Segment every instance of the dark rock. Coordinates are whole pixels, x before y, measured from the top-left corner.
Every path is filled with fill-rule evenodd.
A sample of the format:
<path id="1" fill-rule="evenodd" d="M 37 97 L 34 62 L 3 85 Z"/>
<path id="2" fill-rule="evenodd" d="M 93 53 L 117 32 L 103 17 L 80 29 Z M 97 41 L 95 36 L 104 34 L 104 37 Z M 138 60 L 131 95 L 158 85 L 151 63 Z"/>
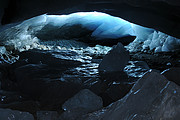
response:
<path id="1" fill-rule="evenodd" d="M 51 81 L 48 85 L 48 87 L 46 87 L 46 91 L 45 89 L 43 93 L 39 98 L 39 100 L 41 105 L 41 109 L 46 110 L 59 110 L 61 105 L 68 99 L 74 95 L 81 90 L 81 86 L 76 84 L 65 82 L 64 82 L 57 80 L 53 80 L 55 81 Z"/>
<path id="2" fill-rule="evenodd" d="M 109 83 L 106 87 L 107 88 L 104 88 L 104 91 L 100 92 L 102 93 L 98 95 L 103 99 L 103 106 L 105 106 L 105 107 L 118 100 L 122 98 L 129 92 L 133 85 L 133 83 L 121 82 L 113 82 Z"/>
<path id="3" fill-rule="evenodd" d="M 6 104 L 0 104 L 0 108 L 13 109 L 13 110 L 26 111 L 32 113 L 33 114 L 37 113 L 35 112 L 40 109 L 40 105 L 39 102 L 37 102 L 33 100 L 26 100 L 28 101 L 24 100 L 26 101 L 14 101 L 10 103 Z"/>
<path id="4" fill-rule="evenodd" d="M 1 73 L 0 71 L 1 75 L 0 79 L 1 83 L 1 89 L 9 91 L 16 91 L 17 89 L 17 84 L 13 81 L 14 79 L 14 75 L 10 74 L 13 73 L 13 70 L 11 69 L 9 64 L 0 64 L 0 69 Z"/>
<path id="5" fill-rule="evenodd" d="M 16 82 L 20 91 L 28 95 L 34 99 L 40 101 L 40 105 L 42 109 L 47 109 L 47 108 L 51 110 L 58 109 L 60 105 L 66 101 L 64 100 L 66 100 L 71 97 L 81 89 L 81 84 L 77 82 L 74 82 L 77 80 L 75 79 L 72 81 L 65 79 L 61 79 L 62 76 L 63 78 L 63 73 L 67 70 L 73 69 L 74 68 L 82 64 L 88 62 L 81 56 L 80 56 L 75 52 L 64 50 L 55 52 L 56 51 L 46 51 L 36 50 L 32 50 L 30 51 L 22 52 L 20 55 L 20 61 L 12 65 L 12 69 L 14 69 L 14 73 Z"/>
<path id="6" fill-rule="evenodd" d="M 80 116 L 87 113 L 97 110 L 103 107 L 103 103 L 101 98 L 93 93 L 89 90 L 87 89 L 83 89 L 85 90 L 82 90 L 73 97 L 68 100 L 64 103 L 62 107 L 65 111 L 60 117 L 60 120 L 75 120 Z"/>
<path id="7" fill-rule="evenodd" d="M 21 101 L 26 100 L 26 96 L 18 92 L 14 92 L 8 91 L 0 90 L 0 104 L 6 104 L 16 101 Z"/>
<path id="8" fill-rule="evenodd" d="M 42 106 L 46 106 L 52 109 L 54 107 L 50 107 L 52 106 L 57 107 L 57 104 L 60 105 L 67 99 L 76 93 L 79 89 L 79 85 L 77 85 L 73 83 L 69 83 L 65 81 L 61 81 L 59 78 L 61 77 L 61 73 L 62 71 L 57 68 L 55 69 L 43 64 L 29 64 L 18 68 L 15 70 L 17 82 L 18 86 L 21 91 L 21 92 L 25 93 L 33 98 L 38 99 L 39 99 Z"/>
<path id="9" fill-rule="evenodd" d="M 83 117 L 82 119 L 85 120 L 100 120 L 98 119 L 109 120 L 129 119 L 156 120 L 162 119 L 171 120 L 176 120 L 180 118 L 180 101 L 179 103 L 180 95 L 180 91 L 179 86 L 174 83 L 169 81 L 163 76 L 158 73 L 152 72 L 148 72 L 140 79 L 137 82 L 130 91 L 125 97 L 116 102 L 104 109 L 93 113 Z"/>
<path id="10" fill-rule="evenodd" d="M 129 80 L 128 76 L 125 72 L 121 71 L 118 71 L 114 72 L 103 72 L 105 73 L 101 72 L 100 73 L 101 79 L 105 80 L 109 82 L 114 82 L 112 81 L 121 82 L 119 81 L 124 82 L 129 82 Z"/>
<path id="11" fill-rule="evenodd" d="M 34 120 L 34 119 L 33 115 L 27 112 L 23 112 L 15 110 L 7 109 L 1 109 L 0 107 L 0 119 L 3 120 L 12 120 L 10 119 L 19 120 Z"/>
<path id="12" fill-rule="evenodd" d="M 83 89 L 85 90 L 82 90 L 73 97 L 68 100 L 64 103 L 62 107 L 65 111 L 69 111 L 73 109 L 79 108 L 83 108 L 88 110 L 90 113 L 90 111 L 94 111 L 99 109 L 103 107 L 102 104 L 103 106 L 102 100 L 101 98 L 93 93 L 89 90 L 87 89 Z"/>
<path id="13" fill-rule="evenodd" d="M 55 79 L 59 79 L 57 78 L 61 76 L 56 74 L 59 72 L 58 70 L 48 69 L 48 66 L 43 64 L 29 64 L 15 69 L 15 73 L 17 81 L 18 86 L 21 91 L 28 94 L 32 96 L 38 96 L 42 94 L 48 87 L 48 83 L 54 80 L 53 79 L 49 78 L 53 76 L 55 81 Z M 54 76 L 55 75 L 57 76 Z"/>
<path id="14" fill-rule="evenodd" d="M 78 55 L 76 52 L 72 51 L 65 50 L 57 51 L 46 51 L 34 49 L 35 50 L 31 50 L 20 53 L 20 60 L 26 60 L 28 63 L 33 64 L 45 64 L 49 66 L 52 66 L 59 67 L 64 70 L 68 69 L 69 68 L 75 67 L 83 63 L 80 62 L 83 62 L 83 57 Z"/>
<path id="15" fill-rule="evenodd" d="M 111 103 L 116 101 L 122 98 L 129 92 L 132 87 L 133 84 L 123 83 L 125 84 L 118 82 L 120 83 L 114 82 L 113 82 L 107 90 L 106 92 L 108 95 L 113 101 Z"/>
<path id="16" fill-rule="evenodd" d="M 166 70 L 161 73 L 163 75 L 170 81 L 174 82 L 178 85 L 180 86 L 180 68 L 176 67 L 172 68 Z"/>
<path id="17" fill-rule="evenodd" d="M 115 45 L 111 51 L 109 51 L 109 52 L 103 59 L 99 65 L 99 68 L 98 68 L 101 73 L 101 71 L 104 72 L 110 72 L 123 71 L 124 68 L 128 62 L 130 58 L 129 54 L 128 53 L 124 48 L 124 46 L 120 43 L 119 42 L 116 46 Z"/>
<path id="18" fill-rule="evenodd" d="M 28 93 L 34 96 L 38 96 L 43 93 L 45 89 L 46 91 L 49 83 L 50 85 L 52 81 L 57 81 L 58 83 L 63 82 L 58 79 L 60 79 L 63 72 L 71 68 L 76 67 L 79 65 L 81 65 L 83 61 L 78 55 L 76 52 L 64 51 L 63 50 L 58 52 L 46 51 L 36 50 L 32 50 L 30 51 L 22 52 L 20 55 L 20 61 L 16 62 L 18 63 L 13 64 L 12 68 L 14 68 L 17 83 L 19 87 L 23 92 Z"/>
<path id="19" fill-rule="evenodd" d="M 56 111 L 37 111 L 37 120 L 58 120 L 59 115 L 58 114 Z"/>

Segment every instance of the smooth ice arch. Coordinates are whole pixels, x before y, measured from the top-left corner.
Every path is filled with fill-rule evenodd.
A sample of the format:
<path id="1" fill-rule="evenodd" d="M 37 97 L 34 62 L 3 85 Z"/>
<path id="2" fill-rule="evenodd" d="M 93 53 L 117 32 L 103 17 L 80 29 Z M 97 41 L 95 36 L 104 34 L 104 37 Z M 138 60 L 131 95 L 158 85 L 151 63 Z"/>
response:
<path id="1" fill-rule="evenodd" d="M 155 49 L 157 53 L 158 52 L 165 51 L 172 51 L 177 49 L 180 45 L 180 40 L 157 31 L 157 32 L 153 29 L 147 28 L 137 25 L 131 23 L 120 18 L 109 15 L 104 13 L 98 12 L 77 12 L 79 13 L 74 13 L 67 15 L 46 15 L 46 14 L 35 17 L 25 21 L 13 27 L 7 29 L 1 32 L 0 33 L 0 43 L 1 45 L 12 46 L 16 49 L 20 49 L 24 46 L 33 44 L 33 43 L 44 39 L 39 39 L 42 38 L 37 36 L 41 36 L 47 39 L 50 35 L 51 41 L 53 37 L 64 35 L 65 29 L 68 33 L 67 35 L 75 34 L 73 33 L 80 34 L 76 30 L 76 28 L 67 28 L 70 26 L 80 26 L 92 32 L 90 36 L 95 38 L 96 40 L 111 39 L 116 39 L 127 36 L 136 36 L 135 42 L 140 41 L 140 42 L 144 42 L 142 45 L 142 49 L 146 49 L 148 46 L 151 50 Z M 133 48 L 132 45 L 137 45 L 132 43 L 131 48 Z M 71 32 L 68 31 L 69 30 L 71 30 Z M 163 36 L 163 40 L 161 39 Z"/>
<path id="2" fill-rule="evenodd" d="M 81 25 L 89 30 L 93 30 L 92 37 L 96 37 L 97 39 L 110 38 L 114 38 L 114 39 L 122 37 L 131 35 L 132 37 L 134 34 L 134 32 L 132 28 L 131 23 L 120 18 L 111 16 L 107 14 L 98 12 L 77 12 L 79 13 L 75 13 L 68 15 L 46 15 L 46 24 L 47 24 L 60 27 L 67 24 L 70 26 L 73 25 Z"/>

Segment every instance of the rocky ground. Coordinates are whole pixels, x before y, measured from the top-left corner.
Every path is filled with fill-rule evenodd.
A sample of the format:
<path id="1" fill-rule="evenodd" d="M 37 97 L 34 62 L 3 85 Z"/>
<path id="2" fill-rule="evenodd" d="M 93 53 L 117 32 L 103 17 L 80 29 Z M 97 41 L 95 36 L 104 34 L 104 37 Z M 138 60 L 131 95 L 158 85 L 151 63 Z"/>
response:
<path id="1" fill-rule="evenodd" d="M 17 54 L 13 57 L 1 56 L 2 59 L 0 67 L 0 83 L 1 87 L 0 92 L 0 119 L 5 120 L 13 119 L 20 120 L 80 120 L 78 119 L 87 120 L 110 120 L 112 119 L 117 120 L 121 119 L 126 120 L 132 119 L 130 120 L 138 119 L 149 120 L 160 119 L 175 120 L 179 118 L 180 108 L 179 100 L 180 96 L 179 86 L 180 82 L 180 66 L 179 53 L 161 53 L 157 54 L 140 52 L 136 53 L 128 53 L 121 44 L 119 44 L 113 48 L 104 46 L 96 45 L 95 47 L 77 48 L 68 48 L 60 46 L 54 46 L 38 45 L 37 49 L 28 50 Z"/>

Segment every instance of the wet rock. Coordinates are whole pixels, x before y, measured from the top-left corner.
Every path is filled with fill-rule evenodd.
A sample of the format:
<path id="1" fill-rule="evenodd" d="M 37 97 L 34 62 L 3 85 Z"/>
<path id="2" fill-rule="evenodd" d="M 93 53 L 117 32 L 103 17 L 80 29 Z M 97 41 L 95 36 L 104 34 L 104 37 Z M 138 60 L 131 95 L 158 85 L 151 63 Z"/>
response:
<path id="1" fill-rule="evenodd" d="M 125 68 L 124 69 L 124 70 L 127 74 L 128 76 L 136 78 L 140 78 L 141 77 L 150 69 L 147 63 L 143 61 L 129 61 Z"/>
<path id="2" fill-rule="evenodd" d="M 109 120 L 130 119 L 155 120 L 163 119 L 170 120 L 175 120 L 180 118 L 180 101 L 179 103 L 180 95 L 180 90 L 179 86 L 174 83 L 169 81 L 163 76 L 158 73 L 152 72 L 148 72 L 140 79 L 137 82 L 130 91 L 125 97 L 116 102 L 104 109 L 93 113 L 86 116 L 82 117 L 83 120 L 100 120 L 98 119 Z"/>
<path id="3" fill-rule="evenodd" d="M 174 68 L 176 67 L 172 68 L 166 70 L 161 73 L 163 75 L 169 80 L 174 82 L 178 85 L 180 86 L 180 68 L 178 67 Z"/>
<path id="4" fill-rule="evenodd" d="M 82 90 L 73 97 L 68 100 L 64 103 L 62 107 L 65 111 L 60 117 L 60 120 L 62 119 L 63 120 L 74 120 L 81 115 L 97 110 L 103 107 L 103 103 L 101 98 L 93 93 L 89 90 L 88 89 L 84 89 Z"/>
<path id="5" fill-rule="evenodd" d="M 130 58 L 129 54 L 128 53 L 124 48 L 124 46 L 120 43 L 117 44 L 117 45 L 113 47 L 113 48 L 103 59 L 100 64 L 98 70 L 99 68 L 99 71 L 107 72 L 122 71 L 123 71 L 124 68 L 128 62 Z"/>
<path id="6" fill-rule="evenodd" d="M 20 53 L 20 60 L 12 65 L 12 69 L 14 69 L 16 78 L 18 85 L 23 87 L 25 85 L 19 85 L 22 84 L 28 82 L 28 81 L 32 83 L 36 81 L 37 85 L 39 80 L 39 85 L 42 83 L 41 87 L 42 85 L 43 87 L 43 81 L 46 82 L 59 79 L 64 71 L 74 68 L 80 65 L 85 62 L 87 61 L 75 52 L 66 50 L 56 51 L 47 51 L 35 50 L 31 50 L 29 51 L 28 51 Z"/>
<path id="7" fill-rule="evenodd" d="M 45 64 L 50 66 L 61 67 L 61 69 L 65 70 L 69 68 L 75 67 L 82 64 L 82 62 L 85 62 L 83 56 L 79 56 L 78 53 L 77 53 L 73 51 L 67 50 L 53 51 L 41 50 L 33 49 L 35 50 L 31 50 L 20 53 L 20 60 L 26 60 L 28 63 L 33 64 Z"/>
<path id="8" fill-rule="evenodd" d="M 58 120 L 59 115 L 58 114 L 56 111 L 37 111 L 37 120 Z"/>
<path id="9" fill-rule="evenodd" d="M 27 112 L 23 112 L 15 110 L 7 109 L 1 109 L 0 107 L 0 119 L 3 120 L 13 120 L 11 119 L 16 120 L 34 120 L 34 119 L 33 115 Z"/>
<path id="10" fill-rule="evenodd" d="M 82 89 L 88 89 L 92 91 L 93 93 L 97 94 L 97 95 L 101 93 L 103 89 L 105 82 L 104 84 L 103 80 L 101 80 L 99 75 L 98 72 L 98 65 L 100 64 L 94 63 L 90 63 L 88 64 L 84 64 L 73 69 L 68 70 L 65 72 L 63 74 L 60 79 L 61 80 L 66 81 L 70 83 L 78 84 L 82 86 Z"/>
<path id="11" fill-rule="evenodd" d="M 65 79 L 61 79 L 62 75 L 66 70 L 70 70 L 88 61 L 81 56 L 80 56 L 75 52 L 66 50 L 58 51 L 49 51 L 33 50 L 29 50 L 31 51 L 22 52 L 20 55 L 20 61 L 12 65 L 12 69 L 14 69 L 15 79 L 18 86 L 18 89 L 22 92 L 30 96 L 34 99 L 39 100 L 42 108 L 46 107 L 52 110 L 53 109 L 58 109 L 58 105 L 61 106 L 61 104 L 65 102 L 65 100 L 66 100 L 71 97 L 81 89 L 81 85 L 77 82 L 71 81 L 69 81 Z"/>

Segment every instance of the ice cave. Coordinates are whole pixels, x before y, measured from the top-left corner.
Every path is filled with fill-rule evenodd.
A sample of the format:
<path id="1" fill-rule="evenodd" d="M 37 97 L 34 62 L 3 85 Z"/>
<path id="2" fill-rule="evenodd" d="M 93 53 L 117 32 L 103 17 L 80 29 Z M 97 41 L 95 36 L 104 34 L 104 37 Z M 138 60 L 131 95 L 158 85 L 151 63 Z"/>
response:
<path id="1" fill-rule="evenodd" d="M 48 0 L 2 0 L 0 3 L 0 120 L 176 120 L 180 119 L 180 53 L 180 2 L 177 0 L 119 0 L 115 1 L 111 0 L 70 0 L 66 1 Z"/>

